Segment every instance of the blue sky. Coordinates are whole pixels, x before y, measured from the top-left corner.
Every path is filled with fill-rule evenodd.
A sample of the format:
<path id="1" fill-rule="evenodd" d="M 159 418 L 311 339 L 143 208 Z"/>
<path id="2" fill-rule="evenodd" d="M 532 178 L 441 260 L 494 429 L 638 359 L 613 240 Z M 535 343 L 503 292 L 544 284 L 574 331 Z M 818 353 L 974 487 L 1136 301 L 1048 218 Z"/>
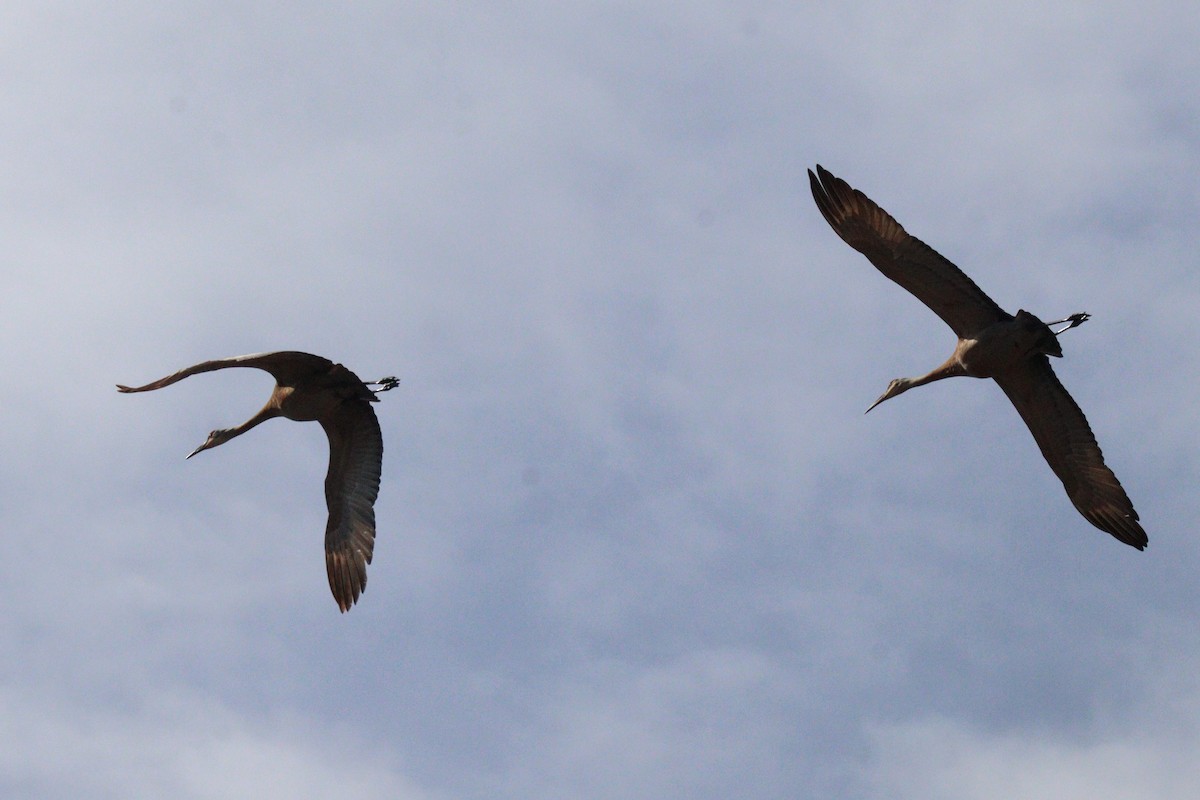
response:
<path id="1" fill-rule="evenodd" d="M 1200 137 L 1200 11 L 1185 3 L 895 5 L 643 4 L 294 4 L 278 6 L 15 4 L 0 13 L 2 297 L 0 536 L 0 790 L 10 797 L 503 798 L 1192 798 L 1200 788 L 1200 596 L 1194 519 Z M 973 277 L 1001 306 L 1051 319 L 1086 310 L 1094 320 L 1065 336 L 1057 373 L 1083 408 L 1151 537 L 1141 554 L 1089 526 L 1075 511 L 1006 398 L 991 382 L 955 380 L 924 387 L 862 416 L 893 376 L 923 374 L 951 353 L 952 332 L 833 234 L 811 201 L 805 170 L 818 162 L 848 180 Z M 113 384 L 145 382 L 197 361 L 276 349 L 308 350 L 342 362 L 363 377 L 401 376 L 377 408 L 386 445 L 375 560 L 360 604 L 341 616 L 326 587 L 322 551 L 326 441 L 318 426 L 277 421 L 185 463 L 209 430 L 248 419 L 270 392 L 268 375 L 242 369 L 198 376 L 154 394 L 119 396 Z"/>

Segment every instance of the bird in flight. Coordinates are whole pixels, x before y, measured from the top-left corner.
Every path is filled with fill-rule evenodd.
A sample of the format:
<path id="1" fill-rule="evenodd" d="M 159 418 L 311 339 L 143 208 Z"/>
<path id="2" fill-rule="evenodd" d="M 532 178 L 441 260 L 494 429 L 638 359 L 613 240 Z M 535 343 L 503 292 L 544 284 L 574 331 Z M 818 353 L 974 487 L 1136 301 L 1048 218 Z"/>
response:
<path id="1" fill-rule="evenodd" d="M 1063 356 L 1057 336 L 1089 319 L 1085 312 L 1048 324 L 1022 309 L 1014 317 L 1003 310 L 962 271 L 923 242 L 907 233 L 897 221 L 862 193 L 818 165 L 808 172 L 813 197 L 824 218 L 844 241 L 867 257 L 882 273 L 912 294 L 949 325 L 959 339 L 948 361 L 921 377 L 895 379 L 869 409 L 912 388 L 949 377 L 992 378 L 1004 391 L 1027 425 L 1047 462 L 1062 483 L 1072 503 L 1088 522 L 1124 543 L 1141 550 L 1149 543 L 1134 507 L 1113 472 L 1104 463 L 1102 453 L 1082 411 L 1059 381 L 1046 358 Z M 1049 326 L 1068 323 L 1057 332 Z"/>
<path id="2" fill-rule="evenodd" d="M 214 430 L 187 458 L 229 441 L 271 418 L 282 417 L 297 421 L 318 421 L 326 433 L 330 444 L 330 460 L 324 488 L 329 513 L 325 539 L 327 575 L 333 595 L 342 613 L 349 609 L 365 589 L 367 581 L 366 565 L 371 563 L 375 537 L 374 503 L 379 491 L 383 446 L 379 423 L 369 403 L 378 402 L 376 393 L 390 390 L 400 383 L 392 376 L 366 384 L 344 366 L 315 355 L 291 350 L 247 355 L 199 363 L 140 387 L 116 386 L 121 393 L 154 391 L 196 374 L 234 367 L 248 367 L 266 370 L 277 382 L 265 406 L 246 422 L 234 428 Z"/>

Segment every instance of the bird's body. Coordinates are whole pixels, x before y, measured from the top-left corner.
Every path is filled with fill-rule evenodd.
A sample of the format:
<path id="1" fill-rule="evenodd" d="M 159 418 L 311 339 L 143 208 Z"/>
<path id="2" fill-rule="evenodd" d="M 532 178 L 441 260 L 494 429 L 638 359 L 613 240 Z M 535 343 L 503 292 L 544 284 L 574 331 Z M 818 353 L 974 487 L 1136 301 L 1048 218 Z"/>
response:
<path id="1" fill-rule="evenodd" d="M 379 401 L 374 392 L 348 368 L 312 354 L 291 351 L 280 351 L 202 362 L 140 387 L 117 386 L 119 391 L 128 393 L 157 390 L 199 373 L 234 367 L 262 368 L 275 378 L 276 385 L 263 409 L 236 428 L 215 430 L 188 457 L 226 442 L 271 418 L 282 417 L 297 421 L 317 421 L 323 426 L 330 444 L 330 462 L 324 486 L 329 514 L 325 542 L 327 569 L 330 586 L 341 611 L 349 610 L 364 590 L 367 581 L 366 566 L 371 562 L 375 536 L 374 502 L 378 495 L 383 449 L 381 430 L 370 403 Z M 385 392 L 397 385 L 395 378 L 385 378 L 372 383 Z"/>
<path id="2" fill-rule="evenodd" d="M 1058 380 L 1046 356 L 1062 357 L 1058 334 L 1087 320 L 1088 315 L 1080 312 L 1060 321 L 1070 324 L 1058 332 L 1024 309 L 1014 316 L 1004 311 L 958 268 L 927 245 L 909 234 L 885 211 L 867 197 L 818 165 L 816 174 L 809 170 L 813 198 L 826 220 L 844 241 L 867 257 L 885 275 L 913 294 L 947 323 L 959 337 L 954 352 L 947 361 L 922 377 L 895 379 L 869 409 L 914 387 L 945 378 L 963 376 L 994 379 L 1013 403 L 1031 431 L 1048 464 L 1063 483 L 1070 500 L 1089 522 L 1140 551 L 1149 542 L 1134 508 L 1112 471 L 1105 464 L 1099 447 L 1083 413 Z"/>

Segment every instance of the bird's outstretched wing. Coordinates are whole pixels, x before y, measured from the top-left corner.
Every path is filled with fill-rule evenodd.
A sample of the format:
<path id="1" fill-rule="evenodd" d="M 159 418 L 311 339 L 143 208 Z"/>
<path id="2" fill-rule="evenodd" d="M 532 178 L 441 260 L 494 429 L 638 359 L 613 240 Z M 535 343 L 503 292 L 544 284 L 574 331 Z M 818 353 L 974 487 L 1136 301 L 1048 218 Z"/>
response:
<path id="1" fill-rule="evenodd" d="M 175 383 L 195 374 L 234 367 L 246 367 L 263 369 L 272 375 L 280 385 L 294 385 L 298 380 L 315 373 L 327 371 L 336 366 L 330 360 L 312 354 L 295 351 L 276 351 L 278 352 L 259 353 L 202 362 L 140 387 L 117 386 L 119 391 L 125 393 L 152 391 Z"/>
<path id="2" fill-rule="evenodd" d="M 829 224 L 847 244 L 862 253 L 885 275 L 914 295 L 949 325 L 960 338 L 969 338 L 990 325 L 1012 318 L 955 265 L 918 239 L 908 234 L 898 222 L 861 192 L 817 165 L 817 175 L 809 170 L 811 189 L 816 204 Z"/>
<path id="3" fill-rule="evenodd" d="M 364 590 L 367 582 L 367 566 L 372 559 L 375 536 L 375 520 L 373 506 L 379 492 L 383 447 L 381 431 L 376 416 L 366 401 L 350 399 L 340 404 L 320 421 L 329 439 L 330 461 L 325 486 L 329 514 L 325 542 L 327 570 L 330 587 L 341 611 L 349 610 Z"/>
<path id="4" fill-rule="evenodd" d="M 1082 411 L 1059 381 L 1045 355 L 1038 355 L 995 378 L 1027 424 L 1047 462 L 1062 482 L 1068 496 L 1077 509 L 1090 523 L 1121 541 L 1140 550 L 1148 544 L 1148 537 L 1138 521 L 1138 515 L 1114 473 L 1105 465 L 1101 450 Z"/>

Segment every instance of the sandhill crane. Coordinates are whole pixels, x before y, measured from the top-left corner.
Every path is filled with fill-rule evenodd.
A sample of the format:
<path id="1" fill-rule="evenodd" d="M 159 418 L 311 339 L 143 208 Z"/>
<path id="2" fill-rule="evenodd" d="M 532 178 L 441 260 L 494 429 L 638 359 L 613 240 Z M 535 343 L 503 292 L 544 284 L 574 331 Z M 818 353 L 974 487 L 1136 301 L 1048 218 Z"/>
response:
<path id="1" fill-rule="evenodd" d="M 273 376 L 277 384 L 263 409 L 236 428 L 215 430 L 186 458 L 229 441 L 267 420 L 280 416 L 297 421 L 319 421 L 330 443 L 330 460 L 325 483 L 325 494 L 329 513 L 325 539 L 326 561 L 329 584 L 340 610 L 345 613 L 357 600 L 367 584 L 366 566 L 372 561 L 375 532 L 374 503 L 378 495 L 383 447 L 380 427 L 370 403 L 379 401 L 375 394 L 397 387 L 399 381 L 393 376 L 366 384 L 342 365 L 306 352 L 284 351 L 247 355 L 199 363 L 141 387 L 116 386 L 121 393 L 152 391 L 168 386 L 195 374 L 234 367 L 251 367 L 264 370 Z"/>
<path id="2" fill-rule="evenodd" d="M 1054 374 L 1047 356 L 1062 357 L 1057 335 L 1089 319 L 1085 312 L 1048 324 L 1022 309 L 1014 317 L 1001 309 L 962 271 L 923 242 L 909 235 L 890 215 L 863 194 L 818 165 L 816 174 L 808 170 L 814 201 L 829 224 L 846 243 L 866 256 L 883 274 L 911 293 L 947 323 L 958 337 L 957 347 L 946 362 L 922 377 L 895 379 L 869 409 L 912 388 L 956 375 L 995 379 L 1025 421 L 1050 467 L 1060 479 L 1072 503 L 1090 523 L 1140 551 L 1149 543 L 1132 504 L 1113 472 L 1107 466 L 1085 416 Z M 1048 326 L 1069 323 L 1057 332 Z"/>

